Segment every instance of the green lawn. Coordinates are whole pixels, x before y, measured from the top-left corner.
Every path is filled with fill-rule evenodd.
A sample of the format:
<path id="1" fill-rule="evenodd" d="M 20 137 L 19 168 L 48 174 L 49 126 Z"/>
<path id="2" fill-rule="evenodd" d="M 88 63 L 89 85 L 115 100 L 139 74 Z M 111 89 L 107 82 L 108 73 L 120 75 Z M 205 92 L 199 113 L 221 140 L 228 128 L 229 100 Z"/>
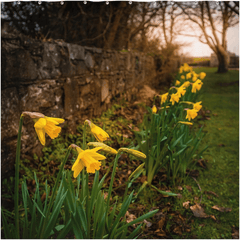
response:
<path id="1" fill-rule="evenodd" d="M 204 156 L 208 161 L 208 169 L 203 171 L 199 176 L 198 181 L 202 191 L 214 191 L 219 197 L 212 196 L 209 200 L 206 194 L 203 194 L 202 204 L 205 206 L 205 212 L 209 215 L 215 215 L 216 221 L 210 218 L 204 219 L 196 219 L 193 225 L 192 232 L 197 235 L 197 238 L 231 238 L 231 226 L 239 227 L 239 71 L 232 70 L 224 74 L 216 74 L 217 68 L 195 68 L 196 73 L 204 72 L 208 73 L 206 77 L 203 81 L 201 101 L 202 100 L 203 109 L 211 111 L 209 114 L 210 120 L 200 121 L 206 125 L 204 129 L 207 133 L 203 141 L 202 145 L 209 145 L 209 147 L 205 152 Z M 231 208 L 232 212 L 219 212 L 210 208 L 215 205 L 222 207 Z M 199 224 L 205 224 L 200 228 Z"/>

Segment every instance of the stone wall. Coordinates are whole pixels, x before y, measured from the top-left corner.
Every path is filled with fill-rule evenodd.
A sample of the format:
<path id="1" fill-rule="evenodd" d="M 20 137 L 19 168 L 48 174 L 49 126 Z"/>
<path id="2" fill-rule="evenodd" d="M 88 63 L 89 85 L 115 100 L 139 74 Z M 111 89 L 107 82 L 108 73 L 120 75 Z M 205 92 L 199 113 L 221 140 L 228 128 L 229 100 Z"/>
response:
<path id="1" fill-rule="evenodd" d="M 98 115 L 110 106 L 112 98 L 122 95 L 129 101 L 134 98 L 144 84 L 148 84 L 152 82 L 156 75 L 156 68 L 153 58 L 138 52 L 123 52 L 85 47 L 60 41 L 44 42 L 38 40 L 32 39 L 20 34 L 16 35 L 7 33 L 9 34 L 2 34 L 1 45 L 2 52 L 1 85 L 1 119 L 2 173 L 6 173 L 10 169 L 14 167 L 19 118 L 23 111 L 31 111 L 40 112 L 48 116 L 64 118 L 68 126 L 68 132 L 74 132 L 78 123 L 82 123 L 84 119 Z M 32 120 L 25 118 L 24 123 L 22 139 L 22 154 L 26 156 L 35 153 L 41 155 L 41 146 L 34 131 Z"/>

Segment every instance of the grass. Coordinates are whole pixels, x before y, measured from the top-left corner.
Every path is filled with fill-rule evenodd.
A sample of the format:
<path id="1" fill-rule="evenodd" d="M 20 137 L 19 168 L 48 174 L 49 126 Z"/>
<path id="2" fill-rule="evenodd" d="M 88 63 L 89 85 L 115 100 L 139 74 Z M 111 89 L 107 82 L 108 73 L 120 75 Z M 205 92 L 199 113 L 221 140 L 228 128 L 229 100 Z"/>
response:
<path id="1" fill-rule="evenodd" d="M 208 144 L 209 146 L 204 155 L 208 162 L 208 169 L 203 171 L 198 178 L 198 182 L 203 192 L 206 191 L 214 191 L 219 197 L 212 196 L 209 200 L 206 194 L 203 194 L 202 204 L 205 206 L 205 212 L 209 215 L 215 215 L 216 221 L 210 218 L 205 219 L 195 218 L 192 227 L 192 234 L 197 236 L 197 238 L 231 238 L 231 227 L 239 227 L 239 84 L 239 71 L 232 70 L 224 74 L 216 74 L 217 68 L 195 68 L 196 73 L 206 72 L 207 76 L 204 80 L 201 99 L 204 108 L 210 111 L 210 120 L 200 122 L 206 125 L 204 129 L 208 134 L 203 141 L 202 145 Z M 232 212 L 219 212 L 210 208 L 215 205 L 222 207 L 231 208 Z M 192 185 L 197 184 L 193 181 L 188 183 Z M 205 224 L 200 228 L 199 224 Z"/>

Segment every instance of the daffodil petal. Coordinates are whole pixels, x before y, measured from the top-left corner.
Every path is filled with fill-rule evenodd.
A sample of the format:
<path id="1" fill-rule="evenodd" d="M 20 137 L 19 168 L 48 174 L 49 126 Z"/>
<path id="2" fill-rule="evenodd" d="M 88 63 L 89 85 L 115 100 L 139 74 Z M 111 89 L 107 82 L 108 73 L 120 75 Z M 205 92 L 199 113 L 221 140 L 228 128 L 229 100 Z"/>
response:
<path id="1" fill-rule="evenodd" d="M 47 118 L 48 121 L 53 122 L 53 123 L 59 125 L 57 124 L 62 123 L 66 120 L 60 118 L 56 118 L 48 117 Z"/>
<path id="2" fill-rule="evenodd" d="M 74 170 L 74 175 L 73 173 L 74 178 L 78 178 L 77 177 L 84 167 L 84 163 L 81 161 L 75 166 L 73 172 Z"/>
<path id="3" fill-rule="evenodd" d="M 45 132 L 44 128 L 35 128 L 37 134 L 40 141 L 42 145 L 45 145 Z"/>
<path id="4" fill-rule="evenodd" d="M 42 118 L 40 118 L 34 125 L 35 128 L 44 128 L 45 127 L 47 123 L 46 119 Z"/>

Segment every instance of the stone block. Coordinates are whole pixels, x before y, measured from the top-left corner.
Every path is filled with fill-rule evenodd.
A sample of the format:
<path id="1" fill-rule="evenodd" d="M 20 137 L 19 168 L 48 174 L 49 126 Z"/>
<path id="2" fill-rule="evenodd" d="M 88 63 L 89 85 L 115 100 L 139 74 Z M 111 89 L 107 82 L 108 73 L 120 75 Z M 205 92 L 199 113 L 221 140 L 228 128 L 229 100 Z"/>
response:
<path id="1" fill-rule="evenodd" d="M 76 44 L 67 44 L 68 49 L 69 53 L 69 59 L 72 60 L 84 60 L 85 56 L 85 51 L 84 47 L 81 46 Z"/>
<path id="2" fill-rule="evenodd" d="M 90 67 L 90 69 L 94 67 L 94 61 L 93 57 L 90 53 L 87 53 L 86 57 L 85 55 L 85 64 L 89 69 Z"/>

